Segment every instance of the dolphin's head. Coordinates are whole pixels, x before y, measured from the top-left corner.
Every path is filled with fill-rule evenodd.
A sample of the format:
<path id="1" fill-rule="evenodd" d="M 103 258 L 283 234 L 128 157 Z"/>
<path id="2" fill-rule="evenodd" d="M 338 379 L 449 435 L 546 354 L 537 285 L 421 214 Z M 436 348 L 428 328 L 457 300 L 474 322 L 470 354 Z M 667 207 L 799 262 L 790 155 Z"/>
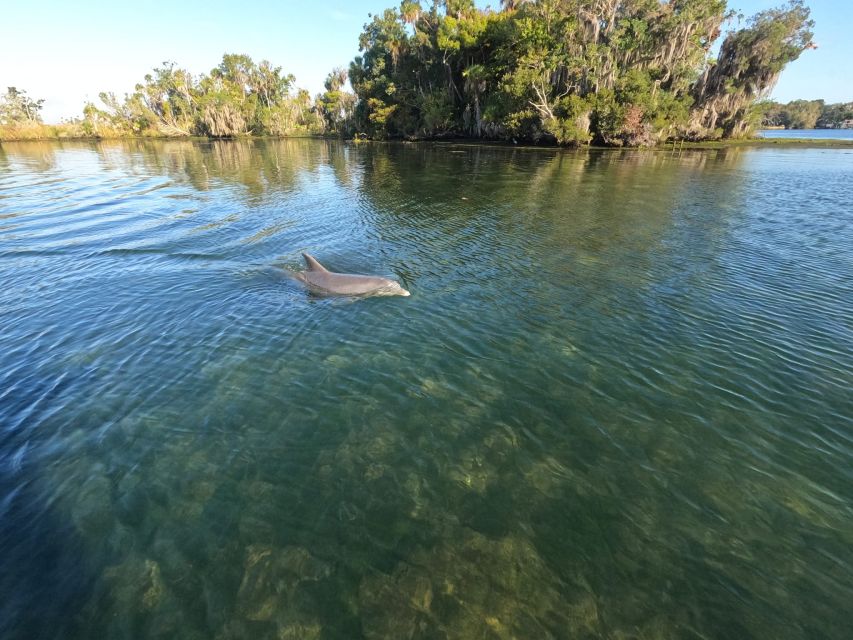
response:
<path id="1" fill-rule="evenodd" d="M 377 291 L 377 295 L 390 296 L 411 296 L 410 292 L 403 288 L 398 282 L 389 279 L 385 285 L 381 289 Z"/>

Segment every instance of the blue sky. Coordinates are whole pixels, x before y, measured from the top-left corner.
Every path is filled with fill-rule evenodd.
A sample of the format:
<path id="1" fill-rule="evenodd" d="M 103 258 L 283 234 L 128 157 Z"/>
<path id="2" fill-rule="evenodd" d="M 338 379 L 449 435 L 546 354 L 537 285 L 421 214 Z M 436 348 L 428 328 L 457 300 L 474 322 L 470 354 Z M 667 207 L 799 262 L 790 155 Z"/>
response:
<path id="1" fill-rule="evenodd" d="M 11 86 L 26 89 L 33 98 L 45 98 L 44 119 L 49 122 L 81 114 L 85 99 L 96 100 L 100 91 L 128 92 L 148 71 L 165 60 L 173 60 L 194 73 L 207 72 L 218 63 L 223 53 L 247 53 L 256 60 L 267 59 L 297 77 L 297 84 L 313 94 L 321 90 L 326 73 L 335 66 L 346 66 L 357 53 L 358 35 L 369 14 L 397 4 L 392 0 L 326 0 L 314 3 L 291 0 L 188 0 L 121 2 L 114 0 L 43 0 L 38 3 L 8 2 L 3 10 L 3 32 L 0 38 L 0 88 Z M 806 0 L 816 22 L 817 50 L 809 51 L 786 69 L 772 96 L 779 100 L 823 98 L 831 102 L 853 101 L 853 0 Z M 729 0 L 729 6 L 748 15 L 782 4 L 782 0 Z"/>

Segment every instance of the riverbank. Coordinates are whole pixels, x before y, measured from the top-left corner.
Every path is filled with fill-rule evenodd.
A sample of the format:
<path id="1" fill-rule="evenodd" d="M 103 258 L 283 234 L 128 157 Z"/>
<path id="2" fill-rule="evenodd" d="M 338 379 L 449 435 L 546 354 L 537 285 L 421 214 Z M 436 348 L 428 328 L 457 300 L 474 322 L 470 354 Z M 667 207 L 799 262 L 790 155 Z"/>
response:
<path id="1" fill-rule="evenodd" d="M 733 139 L 696 142 L 682 141 L 660 143 L 652 147 L 620 147 L 593 145 L 583 145 L 575 149 L 616 150 L 653 150 L 658 151 L 665 150 L 669 151 L 676 150 L 701 149 L 714 150 L 732 148 L 768 147 L 772 148 L 791 147 L 804 149 L 827 148 L 853 148 L 853 140 L 835 139 L 777 138 L 763 138 L 758 137 L 746 139 Z M 498 141 L 487 141 L 463 138 L 438 141 L 428 141 L 408 142 L 408 144 L 428 143 L 437 145 L 460 146 L 469 146 L 506 147 L 536 149 L 573 148 L 554 145 L 514 144 L 510 142 Z M 381 143 L 385 141 L 358 140 L 359 143 Z"/>
<path id="2" fill-rule="evenodd" d="M 681 149 L 720 149 L 736 147 L 794 147 L 806 149 L 821 148 L 853 148 L 853 140 L 821 138 L 758 138 L 694 142 L 676 142 L 674 146 L 672 142 L 660 145 L 656 148 Z"/>
<path id="3" fill-rule="evenodd" d="M 64 123 L 56 125 L 35 124 L 0 126 L 0 142 L 43 141 L 91 141 L 114 140 L 215 140 L 222 139 L 202 136 L 169 136 L 163 135 L 115 136 L 93 135 L 87 134 L 80 123 Z M 682 141 L 661 143 L 648 149 L 666 150 L 695 149 L 722 149 L 736 147 L 794 147 L 806 149 L 815 148 L 853 148 L 853 140 L 821 138 L 773 138 L 755 137 L 744 139 L 711 140 L 698 142 Z M 535 145 L 530 144 L 516 145 L 507 141 L 493 141 L 471 138 L 453 138 L 441 140 L 399 141 L 383 141 L 358 138 L 346 138 L 347 141 L 358 143 L 397 142 L 444 144 L 480 146 L 518 146 L 542 148 L 558 148 L 557 144 Z M 284 136 L 258 136 L 246 135 L 227 139 L 240 139 L 257 140 L 291 138 L 313 138 L 322 139 L 337 138 L 337 136 L 307 133 Z M 583 145 L 578 148 L 601 149 L 621 148 L 592 145 Z"/>

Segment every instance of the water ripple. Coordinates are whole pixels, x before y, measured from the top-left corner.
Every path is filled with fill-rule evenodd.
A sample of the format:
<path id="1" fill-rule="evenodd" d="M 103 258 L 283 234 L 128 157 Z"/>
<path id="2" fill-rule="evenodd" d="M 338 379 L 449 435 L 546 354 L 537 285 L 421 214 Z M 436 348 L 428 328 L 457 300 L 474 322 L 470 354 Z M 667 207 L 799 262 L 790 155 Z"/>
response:
<path id="1" fill-rule="evenodd" d="M 575 152 L 452 145 L 359 145 L 293 140 L 262 142 L 3 143 L 0 176 L 0 578 L 2 637 L 401 637 L 416 623 L 423 637 L 848 637 L 853 568 L 853 397 L 852 156 L 841 151 Z M 315 298 L 287 275 L 307 249 L 334 270 L 385 274 L 401 279 L 413 297 L 355 300 Z"/>

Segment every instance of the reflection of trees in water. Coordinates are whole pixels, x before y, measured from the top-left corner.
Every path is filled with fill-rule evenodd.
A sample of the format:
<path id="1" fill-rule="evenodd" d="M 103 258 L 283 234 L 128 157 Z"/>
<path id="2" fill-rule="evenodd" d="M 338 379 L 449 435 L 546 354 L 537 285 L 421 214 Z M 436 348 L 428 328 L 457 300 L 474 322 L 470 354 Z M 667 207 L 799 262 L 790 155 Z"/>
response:
<path id="1" fill-rule="evenodd" d="M 303 139 L 260 140 L 177 141 L 111 141 L 99 143 L 98 148 L 102 161 L 108 164 L 112 161 L 112 151 L 116 149 L 118 162 L 137 165 L 154 174 L 165 174 L 179 181 L 187 181 L 197 190 L 210 190 L 212 180 L 242 186 L 250 199 L 260 198 L 270 193 L 292 189 L 304 174 L 316 172 L 320 167 L 329 164 L 330 148 L 335 142 Z"/>
<path id="2" fill-rule="evenodd" d="M 727 159 L 714 153 L 689 154 L 678 156 L 657 152 L 629 151 L 591 151 L 585 154 L 561 155 L 537 169 L 529 188 L 518 205 L 531 214 L 523 218 L 534 224 L 545 222 L 553 241 L 574 250 L 600 254 L 612 249 L 622 250 L 626 249 L 647 254 L 656 251 L 673 222 L 672 214 L 695 196 L 691 191 L 691 178 L 701 173 L 703 192 L 709 188 L 708 182 L 718 179 L 720 169 L 731 165 L 731 157 Z"/>
<path id="3" fill-rule="evenodd" d="M 0 145 L 0 163 L 16 161 L 24 163 L 29 171 L 46 172 L 55 168 L 56 162 L 56 151 L 65 147 L 65 145 L 52 142 L 33 141 L 31 142 L 5 142 Z"/>
<path id="4" fill-rule="evenodd" d="M 0 162 L 23 161 L 32 171 L 47 171 L 55 168 L 58 154 L 68 151 L 90 150 L 95 152 L 102 167 L 107 170 L 142 172 L 149 175 L 166 175 L 177 181 L 189 183 L 196 190 L 209 191 L 213 181 L 242 187 L 246 198 L 256 200 L 276 193 L 294 189 L 303 177 L 315 174 L 324 167 L 329 167 L 340 184 L 347 186 L 354 184 L 354 167 L 347 144 L 337 141 L 308 139 L 214 140 L 103 140 L 96 142 L 39 142 L 5 143 L 0 148 Z"/>
<path id="5" fill-rule="evenodd" d="M 674 211 L 690 205 L 701 192 L 718 189 L 722 198 L 732 191 L 731 170 L 743 155 L 738 152 L 703 152 L 674 155 L 664 152 L 618 151 L 566 151 L 500 148 L 480 146 L 376 145 L 360 151 L 358 158 L 364 172 L 359 192 L 371 205 L 372 225 L 385 239 L 409 245 L 414 254 L 424 254 L 437 248 L 418 246 L 425 242 L 435 242 L 450 256 L 479 248 L 493 252 L 505 246 L 509 254 L 529 252 L 531 261 L 556 261 L 600 263 L 610 251 L 632 252 L 652 258 L 670 229 Z M 701 189 L 693 190 L 701 178 Z"/>
<path id="6" fill-rule="evenodd" d="M 625 237 L 624 229 L 636 229 L 635 213 L 651 218 L 671 209 L 684 195 L 682 187 L 686 174 L 732 166 L 740 156 L 738 151 L 687 153 L 676 156 L 663 152 L 619 151 L 590 151 L 572 152 L 484 147 L 451 147 L 389 145 L 365 150 L 361 157 L 364 168 L 363 194 L 383 213 L 396 216 L 400 202 L 410 194 L 421 195 L 430 215 L 440 218 L 499 210 L 506 216 L 516 216 L 526 224 L 539 224 L 546 220 L 559 223 L 579 222 L 588 225 L 603 225 L 611 229 L 613 238 Z M 571 243 L 579 239 L 568 234 L 563 240 Z"/>

